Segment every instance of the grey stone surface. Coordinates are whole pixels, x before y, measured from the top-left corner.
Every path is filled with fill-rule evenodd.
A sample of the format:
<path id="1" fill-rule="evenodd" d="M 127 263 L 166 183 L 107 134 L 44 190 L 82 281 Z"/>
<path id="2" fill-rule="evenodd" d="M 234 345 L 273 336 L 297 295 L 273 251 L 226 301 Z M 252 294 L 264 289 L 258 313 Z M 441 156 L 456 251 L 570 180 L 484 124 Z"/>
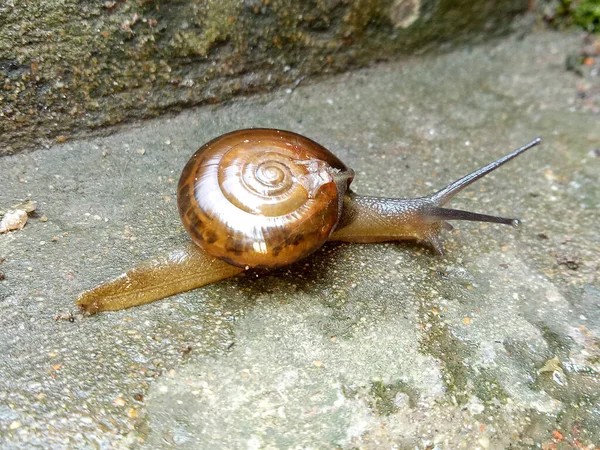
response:
<path id="1" fill-rule="evenodd" d="M 540 34 L 447 54 L 382 65 L 314 84 L 216 107 L 206 107 L 124 129 L 114 134 L 0 159 L 0 209 L 29 197 L 38 203 L 38 212 L 22 230 L 0 236 L 0 270 L 6 278 L 0 282 L 0 442 L 2 448 L 323 448 L 474 449 L 595 447 L 600 443 L 600 287 L 599 278 L 600 133 L 596 79 L 582 79 L 564 70 L 564 57 L 579 46 L 579 36 Z M 444 235 L 446 257 L 412 244 L 329 245 L 306 261 L 262 277 L 241 277 L 138 308 L 86 318 L 74 310 L 76 294 L 186 240 L 175 208 L 175 186 L 180 168 L 199 145 L 225 131 L 248 126 L 280 127 L 300 132 L 324 144 L 358 172 L 354 187 L 358 193 L 387 196 L 424 195 L 540 134 L 545 143 L 476 184 L 452 203 L 456 207 L 523 218 L 521 229 L 458 222 L 456 231 Z"/>

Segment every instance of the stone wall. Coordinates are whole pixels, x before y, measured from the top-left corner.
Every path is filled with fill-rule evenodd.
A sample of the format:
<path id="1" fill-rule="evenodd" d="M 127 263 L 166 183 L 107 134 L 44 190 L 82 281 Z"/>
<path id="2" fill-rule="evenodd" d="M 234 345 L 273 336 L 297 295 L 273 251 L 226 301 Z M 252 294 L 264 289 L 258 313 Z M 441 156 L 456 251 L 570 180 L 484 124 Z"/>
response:
<path id="1" fill-rule="evenodd" d="M 310 76 L 338 72 L 375 61 L 463 42 L 473 42 L 508 31 L 512 19 L 527 8 L 527 0 L 127 0 L 2 0 L 0 8 L 0 156 L 96 132 L 104 127 L 204 103 L 217 103 L 236 95 L 263 91 L 284 85 L 292 86 Z"/>

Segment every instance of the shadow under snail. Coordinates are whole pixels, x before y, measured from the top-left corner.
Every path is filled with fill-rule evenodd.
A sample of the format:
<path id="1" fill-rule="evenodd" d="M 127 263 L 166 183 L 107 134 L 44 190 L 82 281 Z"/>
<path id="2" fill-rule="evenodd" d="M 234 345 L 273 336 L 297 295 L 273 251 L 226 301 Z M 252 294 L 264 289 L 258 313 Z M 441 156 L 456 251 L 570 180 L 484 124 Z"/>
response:
<path id="1" fill-rule="evenodd" d="M 440 255 L 443 251 L 439 236 L 441 229 L 453 229 L 448 220 L 463 220 L 518 225 L 518 220 L 481 214 L 444 207 L 459 191 L 539 143 L 540 138 L 471 173 L 428 196 L 416 198 L 382 198 L 357 195 L 349 189 L 355 173 L 324 147 L 306 137 L 287 131 L 271 129 L 244 129 L 222 135 L 205 144 L 195 152 L 184 168 L 179 181 L 177 201 L 180 217 L 193 243 L 135 267 L 126 273 L 81 294 L 77 302 L 83 311 L 90 314 L 102 311 L 123 309 L 150 302 L 234 276 L 250 268 L 276 268 L 290 264 L 315 252 L 327 241 L 367 243 L 403 240 L 414 240 L 428 244 Z"/>

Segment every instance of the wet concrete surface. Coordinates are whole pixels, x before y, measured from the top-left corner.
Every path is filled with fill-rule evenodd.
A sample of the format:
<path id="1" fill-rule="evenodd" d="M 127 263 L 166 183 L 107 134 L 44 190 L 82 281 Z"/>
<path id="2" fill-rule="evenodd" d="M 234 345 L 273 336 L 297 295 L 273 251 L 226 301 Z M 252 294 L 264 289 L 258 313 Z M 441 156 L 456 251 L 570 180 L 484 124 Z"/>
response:
<path id="1" fill-rule="evenodd" d="M 39 207 L 23 230 L 0 235 L 1 272 L 0 291 L 0 442 L 2 448 L 378 448 L 417 449 L 591 448 L 600 445 L 600 235 L 598 228 L 600 197 L 600 121 L 597 79 L 585 79 L 565 70 L 564 59 L 579 47 L 581 36 L 542 33 L 450 53 L 391 63 L 222 106 L 200 108 L 121 130 L 111 135 L 0 159 L 0 210 L 30 197 Z M 444 258 L 419 245 L 400 243 L 369 245 L 329 244 L 308 260 L 263 276 L 243 276 L 137 308 L 85 317 L 74 307 L 77 293 L 188 240 L 175 211 L 176 181 L 186 160 L 202 143 L 224 132 L 253 125 L 297 131 L 325 145 L 358 173 L 352 187 L 360 194 L 403 197 L 424 195 L 540 135 L 544 143 L 468 189 L 452 202 L 453 207 L 522 218 L 522 228 L 455 222 L 456 230 L 444 233 Z"/>

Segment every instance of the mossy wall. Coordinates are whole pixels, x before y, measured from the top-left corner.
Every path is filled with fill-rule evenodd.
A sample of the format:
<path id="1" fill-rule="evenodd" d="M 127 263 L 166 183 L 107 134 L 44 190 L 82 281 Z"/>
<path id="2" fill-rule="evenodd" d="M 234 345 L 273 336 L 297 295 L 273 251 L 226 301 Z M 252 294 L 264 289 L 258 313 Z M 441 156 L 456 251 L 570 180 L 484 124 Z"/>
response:
<path id="1" fill-rule="evenodd" d="M 3 0 L 0 8 L 0 155 L 68 139 L 75 135 L 92 133 L 103 127 L 203 103 L 216 103 L 236 95 L 262 91 L 286 84 L 292 85 L 310 75 L 337 72 L 378 60 L 458 42 L 472 41 L 506 32 L 512 18 L 527 8 L 527 0 L 106 0 Z"/>

